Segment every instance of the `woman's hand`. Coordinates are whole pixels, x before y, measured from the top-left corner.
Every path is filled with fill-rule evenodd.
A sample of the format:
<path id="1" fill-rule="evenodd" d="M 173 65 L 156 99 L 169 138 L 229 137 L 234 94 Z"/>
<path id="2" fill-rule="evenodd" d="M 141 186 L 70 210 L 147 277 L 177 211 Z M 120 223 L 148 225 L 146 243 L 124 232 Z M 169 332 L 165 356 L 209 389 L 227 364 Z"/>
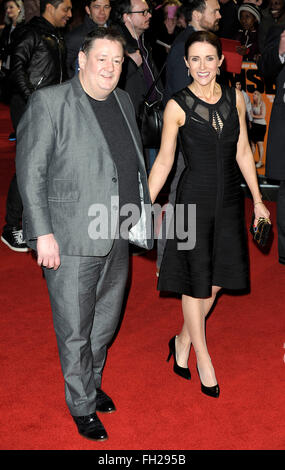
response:
<path id="1" fill-rule="evenodd" d="M 258 202 L 254 204 L 254 213 L 255 215 L 254 226 L 256 226 L 258 222 L 259 218 L 266 218 L 270 220 L 270 212 L 262 202 Z"/>

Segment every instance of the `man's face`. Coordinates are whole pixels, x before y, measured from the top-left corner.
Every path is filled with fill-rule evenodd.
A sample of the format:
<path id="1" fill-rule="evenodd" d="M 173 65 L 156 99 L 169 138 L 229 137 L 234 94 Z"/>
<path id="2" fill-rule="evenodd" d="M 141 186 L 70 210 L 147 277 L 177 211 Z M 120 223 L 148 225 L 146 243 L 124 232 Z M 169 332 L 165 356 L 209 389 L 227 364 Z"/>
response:
<path id="1" fill-rule="evenodd" d="M 140 36 L 143 32 L 149 28 L 150 23 L 151 13 L 146 11 L 149 9 L 148 3 L 144 0 L 131 0 L 131 11 L 128 15 L 124 15 L 126 25 L 128 26 L 130 30 L 134 30 L 137 36 Z M 147 12 L 145 13 L 137 13 L 135 12 Z"/>
<path id="2" fill-rule="evenodd" d="M 63 2 L 59 4 L 57 8 L 51 6 L 51 19 L 50 21 L 53 25 L 54 26 L 58 28 L 64 28 L 66 25 L 67 21 L 71 18 L 72 14 L 72 5 L 71 0 L 63 0 Z"/>
<path id="3" fill-rule="evenodd" d="M 91 49 L 86 55 L 82 50 L 79 54 L 79 66 L 80 68 L 79 77 L 84 90 L 93 98 L 99 100 L 105 100 L 115 88 L 119 80 L 122 68 L 124 53 L 122 44 L 118 41 L 104 38 L 95 40 Z"/>
<path id="4" fill-rule="evenodd" d="M 270 0 L 269 5 L 269 9 L 271 14 L 274 19 L 277 19 L 281 17 L 285 10 L 285 1 L 283 0 Z"/>
<path id="5" fill-rule="evenodd" d="M 201 13 L 200 21 L 199 22 L 201 30 L 203 30 L 215 32 L 218 30 L 219 26 L 219 19 L 221 18 L 220 11 L 220 6 L 218 0 L 206 0 L 206 7 L 203 13 Z"/>
<path id="6" fill-rule="evenodd" d="M 107 21 L 108 21 L 110 14 L 111 11 L 110 0 L 96 0 L 91 2 L 90 7 L 86 6 L 86 9 L 85 7 L 87 13 L 94 22 L 99 26 L 104 26 Z"/>

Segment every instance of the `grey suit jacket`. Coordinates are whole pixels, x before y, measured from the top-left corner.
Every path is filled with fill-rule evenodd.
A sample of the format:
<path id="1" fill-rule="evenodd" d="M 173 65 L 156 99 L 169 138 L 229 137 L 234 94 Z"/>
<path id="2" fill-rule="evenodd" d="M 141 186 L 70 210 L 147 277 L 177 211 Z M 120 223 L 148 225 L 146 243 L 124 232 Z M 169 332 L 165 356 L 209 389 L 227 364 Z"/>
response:
<path id="1" fill-rule="evenodd" d="M 95 214 L 94 204 L 107 208 L 102 222 L 108 227 L 118 221 L 117 207 L 114 202 L 118 196 L 118 177 L 116 168 L 107 143 L 85 93 L 77 76 L 71 80 L 59 85 L 45 88 L 34 93 L 30 98 L 27 109 L 20 122 L 17 131 L 16 171 L 18 184 L 24 207 L 23 220 L 23 228 L 28 245 L 35 249 L 37 236 L 53 233 L 59 245 L 60 253 L 68 255 L 95 256 L 106 256 L 113 245 L 113 237 L 95 239 L 90 227 Z M 139 228 L 139 233 L 132 234 L 132 240 L 141 246 L 151 248 L 153 243 L 150 220 L 150 202 L 140 136 L 137 126 L 133 106 L 127 93 L 117 88 L 114 93 L 129 128 L 136 150 L 134 157 L 138 160 L 138 181 L 143 209 L 147 208 L 147 213 L 143 210 L 141 219 L 133 231 Z"/>

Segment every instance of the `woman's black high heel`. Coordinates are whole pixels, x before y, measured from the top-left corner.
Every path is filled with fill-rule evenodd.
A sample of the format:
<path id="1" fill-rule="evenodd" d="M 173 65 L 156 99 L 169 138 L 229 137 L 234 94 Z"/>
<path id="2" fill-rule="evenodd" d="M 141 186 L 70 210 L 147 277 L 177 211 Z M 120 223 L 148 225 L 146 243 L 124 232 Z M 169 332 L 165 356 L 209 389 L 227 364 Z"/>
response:
<path id="1" fill-rule="evenodd" d="M 218 398 L 220 394 L 220 389 L 218 384 L 214 386 L 210 387 L 207 387 L 201 383 L 201 390 L 204 394 L 209 396 L 211 397 Z"/>
<path id="2" fill-rule="evenodd" d="M 200 379 L 201 385 L 201 391 L 206 395 L 214 398 L 218 398 L 220 394 L 220 389 L 218 384 L 210 387 L 204 385 L 201 380 L 198 368 L 197 366 L 197 371 Z"/>
<path id="3" fill-rule="evenodd" d="M 169 354 L 167 360 L 168 363 L 172 355 L 173 355 L 174 362 L 173 371 L 178 375 L 188 380 L 192 379 L 191 378 L 191 374 L 189 368 L 185 368 L 181 367 L 177 364 L 176 357 L 175 339 L 176 337 L 174 336 L 169 342 Z"/>

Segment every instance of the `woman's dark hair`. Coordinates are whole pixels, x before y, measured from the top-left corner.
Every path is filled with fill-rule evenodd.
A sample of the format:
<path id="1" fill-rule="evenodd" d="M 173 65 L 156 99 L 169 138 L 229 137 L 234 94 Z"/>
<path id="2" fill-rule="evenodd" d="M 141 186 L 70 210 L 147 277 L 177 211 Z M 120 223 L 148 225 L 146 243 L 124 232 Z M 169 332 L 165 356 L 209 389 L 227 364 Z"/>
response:
<path id="1" fill-rule="evenodd" d="M 125 44 L 126 44 L 125 40 L 115 27 L 111 27 L 98 27 L 86 36 L 82 45 L 81 50 L 82 51 L 87 55 L 93 46 L 95 40 L 98 39 L 107 39 L 113 41 L 118 41 L 122 46 L 124 52 L 125 48 Z"/>
<path id="2" fill-rule="evenodd" d="M 212 46 L 216 48 L 217 54 L 219 59 L 223 58 L 222 57 L 222 48 L 221 43 L 219 39 L 214 33 L 207 31 L 196 31 L 190 35 L 185 44 L 185 56 L 187 60 L 189 47 L 194 43 L 199 42 L 205 42 L 212 45 Z"/>

